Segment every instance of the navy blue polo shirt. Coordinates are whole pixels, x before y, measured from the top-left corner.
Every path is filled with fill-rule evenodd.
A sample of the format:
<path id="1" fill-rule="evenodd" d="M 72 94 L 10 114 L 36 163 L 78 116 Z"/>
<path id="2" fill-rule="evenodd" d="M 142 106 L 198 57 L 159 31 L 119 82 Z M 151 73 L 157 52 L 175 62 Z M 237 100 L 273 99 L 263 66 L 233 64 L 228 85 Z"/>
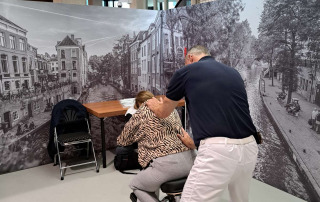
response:
<path id="1" fill-rule="evenodd" d="M 189 114 L 195 145 L 198 147 L 201 140 L 210 137 L 225 137 L 237 139 L 244 138 L 254 134 L 256 130 L 251 118 L 249 108 L 244 82 L 241 77 L 238 71 L 230 67 L 216 61 L 210 56 L 205 56 L 195 63 L 186 66 L 176 71 L 173 76 L 170 82 L 167 90 L 166 97 L 172 100 L 177 101 L 185 97 Z"/>

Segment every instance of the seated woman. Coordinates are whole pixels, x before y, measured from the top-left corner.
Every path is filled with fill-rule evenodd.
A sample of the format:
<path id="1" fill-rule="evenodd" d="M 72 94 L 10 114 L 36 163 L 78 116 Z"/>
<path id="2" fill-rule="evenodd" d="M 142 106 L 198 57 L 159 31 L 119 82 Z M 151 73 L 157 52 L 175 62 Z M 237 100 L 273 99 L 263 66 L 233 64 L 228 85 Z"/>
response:
<path id="1" fill-rule="evenodd" d="M 193 164 L 195 153 L 181 142 L 178 135 L 187 133 L 182 128 L 181 122 L 177 112 L 175 109 L 166 119 L 158 119 L 155 115 L 145 104 L 146 101 L 154 96 L 151 92 L 145 91 L 140 91 L 136 97 L 135 107 L 137 111 L 126 124 L 121 134 L 117 140 L 118 145 L 123 146 L 131 145 L 132 143 L 137 142 L 138 144 L 138 159 L 139 163 L 144 169 L 137 174 L 130 183 L 130 186 L 140 202 L 157 202 L 159 201 L 155 193 L 160 187 L 162 183 L 172 180 L 182 178 L 188 176 L 190 170 Z"/>

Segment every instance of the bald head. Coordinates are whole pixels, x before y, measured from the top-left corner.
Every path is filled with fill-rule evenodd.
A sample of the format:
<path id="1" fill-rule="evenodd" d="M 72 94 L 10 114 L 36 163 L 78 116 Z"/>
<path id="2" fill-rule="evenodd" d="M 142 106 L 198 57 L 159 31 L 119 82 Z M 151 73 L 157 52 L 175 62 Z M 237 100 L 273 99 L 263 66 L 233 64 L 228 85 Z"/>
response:
<path id="1" fill-rule="evenodd" d="M 205 56 L 210 56 L 210 52 L 209 51 L 206 47 L 199 45 L 193 47 L 188 51 L 187 55 L 190 54 L 198 55 L 203 54 L 207 55 Z"/>
<path id="2" fill-rule="evenodd" d="M 193 47 L 187 52 L 187 54 L 185 58 L 185 65 L 191 64 L 195 62 L 198 62 L 202 57 L 207 56 L 211 56 L 211 55 L 209 51 L 206 47 L 198 45 Z"/>

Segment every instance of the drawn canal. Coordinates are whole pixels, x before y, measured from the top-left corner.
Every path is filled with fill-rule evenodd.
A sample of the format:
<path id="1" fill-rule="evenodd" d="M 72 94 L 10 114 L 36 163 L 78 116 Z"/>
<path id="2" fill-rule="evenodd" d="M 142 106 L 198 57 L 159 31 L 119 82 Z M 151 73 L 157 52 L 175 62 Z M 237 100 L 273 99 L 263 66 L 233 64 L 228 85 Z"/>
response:
<path id="1" fill-rule="evenodd" d="M 262 130 L 264 134 L 264 140 L 263 144 L 259 145 L 259 150 L 258 161 L 254 173 L 254 178 L 259 180 L 293 195 L 308 201 L 315 201 L 310 197 L 313 196 L 309 192 L 307 183 L 300 171 L 282 140 L 275 131 L 274 127 L 268 117 L 263 105 L 261 97 L 259 95 L 259 79 L 262 69 L 257 67 L 242 72 L 243 79 L 246 79 L 247 85 L 247 92 L 251 115 L 256 126 Z"/>

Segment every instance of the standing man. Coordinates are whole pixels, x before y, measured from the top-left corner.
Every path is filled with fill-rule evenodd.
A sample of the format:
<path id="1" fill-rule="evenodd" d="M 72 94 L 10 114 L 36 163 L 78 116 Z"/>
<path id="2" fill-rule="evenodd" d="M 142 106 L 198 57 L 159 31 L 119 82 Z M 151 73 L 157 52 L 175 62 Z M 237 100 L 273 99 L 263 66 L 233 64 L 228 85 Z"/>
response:
<path id="1" fill-rule="evenodd" d="M 258 150 L 253 134 L 257 132 L 250 115 L 248 100 L 243 80 L 238 72 L 233 68 L 229 67 L 214 60 L 210 55 L 208 49 L 202 46 L 195 46 L 187 53 L 185 61 L 186 66 L 175 72 L 169 84 L 165 98 L 158 100 L 155 98 L 149 100 L 147 104 L 152 111 L 160 118 L 165 118 L 172 112 L 177 105 L 179 100 L 185 97 L 190 117 L 194 143 L 198 150 L 198 154 L 189 175 L 183 191 L 181 202 L 220 202 L 223 191 L 228 188 L 232 202 L 247 202 L 248 200 L 250 182 L 257 158 Z M 188 134 L 184 131 L 180 138 L 188 147 L 193 148 L 193 142 Z"/>

